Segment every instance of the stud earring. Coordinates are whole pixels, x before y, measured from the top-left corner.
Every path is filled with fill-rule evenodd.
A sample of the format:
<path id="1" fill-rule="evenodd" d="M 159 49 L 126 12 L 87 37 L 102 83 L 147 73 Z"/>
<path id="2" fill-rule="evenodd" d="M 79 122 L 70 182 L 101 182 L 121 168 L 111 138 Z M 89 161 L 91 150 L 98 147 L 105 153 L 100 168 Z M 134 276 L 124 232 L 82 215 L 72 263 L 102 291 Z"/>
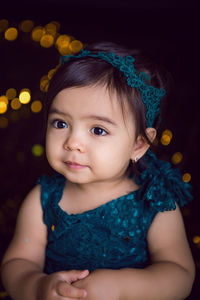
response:
<path id="1" fill-rule="evenodd" d="M 139 159 L 139 157 L 137 155 L 134 160 L 135 164 Z"/>

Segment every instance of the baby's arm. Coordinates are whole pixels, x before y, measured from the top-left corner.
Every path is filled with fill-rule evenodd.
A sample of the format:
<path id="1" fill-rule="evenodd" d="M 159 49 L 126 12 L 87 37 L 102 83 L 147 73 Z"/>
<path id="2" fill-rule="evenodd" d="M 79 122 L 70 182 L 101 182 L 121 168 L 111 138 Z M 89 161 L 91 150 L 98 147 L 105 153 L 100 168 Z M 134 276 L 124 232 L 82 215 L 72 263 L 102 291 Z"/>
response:
<path id="1" fill-rule="evenodd" d="M 59 272 L 49 275 L 43 273 L 44 262 L 45 258 L 45 250 L 47 239 L 47 229 L 43 222 L 43 214 L 40 201 L 40 186 L 36 186 L 29 194 L 22 205 L 18 217 L 15 233 L 11 243 L 3 258 L 1 269 L 1 274 L 3 283 L 10 296 L 16 300 L 36 300 L 71 299 L 76 299 L 79 297 L 84 297 L 85 290 L 76 288 L 71 285 L 71 283 L 88 275 L 88 271 L 77 271 Z"/>
<path id="2" fill-rule="evenodd" d="M 194 264 L 185 233 L 183 221 L 178 206 L 175 211 L 171 211 L 157 214 L 149 230 L 147 238 L 151 257 L 151 265 L 144 269 L 134 269 L 128 268 L 117 270 L 98 270 L 91 274 L 85 279 L 75 282 L 73 285 L 77 287 L 86 288 L 88 292 L 87 300 L 100 300 L 103 293 L 109 293 L 109 300 L 147 300 L 177 300 L 185 299 L 190 293 L 194 279 L 195 269 Z"/>
<path id="3" fill-rule="evenodd" d="M 195 274 L 195 268 L 191 252 L 188 243 L 181 213 L 179 208 L 177 205 L 176 210 L 163 212 L 158 213 L 153 222 L 149 230 L 147 237 L 148 244 L 151 260 L 151 265 L 145 269 L 141 270 L 136 270 L 126 269 L 122 270 L 123 285 L 122 298 L 123 300 L 136 299 L 143 299 L 154 300 L 158 299 L 167 300 L 176 300 L 185 299 L 190 294 Z M 135 296 L 131 298 L 131 294 Z"/>

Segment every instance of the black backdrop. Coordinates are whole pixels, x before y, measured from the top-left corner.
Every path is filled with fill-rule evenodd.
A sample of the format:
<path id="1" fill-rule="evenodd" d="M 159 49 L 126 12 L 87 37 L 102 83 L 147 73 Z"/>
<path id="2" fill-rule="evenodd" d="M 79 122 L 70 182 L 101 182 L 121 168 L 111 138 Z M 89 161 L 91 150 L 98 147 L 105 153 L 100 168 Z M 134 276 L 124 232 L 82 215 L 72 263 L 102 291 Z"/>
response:
<path id="1" fill-rule="evenodd" d="M 199 156 L 200 145 L 199 141 L 200 135 L 200 128 L 199 119 L 200 115 L 199 92 L 199 11 L 197 1 L 153 1 L 143 0 L 139 2 L 129 0 L 91 1 L 46 0 L 38 1 L 11 1 L 0 8 L 0 19 L 7 19 L 12 26 L 17 26 L 23 19 L 31 19 L 38 25 L 43 26 L 52 21 L 57 21 L 61 24 L 60 33 L 70 34 L 84 43 L 106 40 L 123 44 L 129 47 L 145 49 L 151 55 L 162 63 L 171 73 L 175 83 L 175 88 L 169 99 L 166 113 L 163 118 L 162 129 L 169 128 L 173 133 L 173 139 L 169 146 L 159 146 L 157 150 L 159 157 L 170 161 L 172 154 L 177 151 L 183 152 L 183 161 L 178 165 L 182 173 L 189 172 L 192 176 L 191 183 L 193 187 L 194 201 L 183 210 L 185 225 L 197 268 L 197 275 L 193 290 L 188 299 L 198 299 L 200 295 L 199 279 L 200 257 L 200 246 L 193 243 L 193 237 L 200 234 L 199 207 L 199 197 L 200 193 L 199 180 L 200 161 Z M 13 122 L 5 129 L 0 129 L 0 182 L 1 186 L 0 191 L 0 250 L 1 257 L 11 238 L 14 228 L 17 212 L 22 200 L 35 183 L 39 175 L 50 171 L 44 156 L 34 157 L 31 152 L 32 145 L 37 143 L 44 144 L 42 121 L 44 116 L 42 112 L 38 114 L 31 114 L 24 112 L 17 121 Z M 55 48 L 46 49 L 42 48 L 25 35 L 20 35 L 16 41 L 9 43 L 0 32 L 0 94 L 4 94 L 7 88 L 14 87 L 19 90 L 24 87 L 29 87 L 35 98 L 44 97 L 39 91 L 39 82 L 41 77 L 57 64 L 59 55 Z"/>

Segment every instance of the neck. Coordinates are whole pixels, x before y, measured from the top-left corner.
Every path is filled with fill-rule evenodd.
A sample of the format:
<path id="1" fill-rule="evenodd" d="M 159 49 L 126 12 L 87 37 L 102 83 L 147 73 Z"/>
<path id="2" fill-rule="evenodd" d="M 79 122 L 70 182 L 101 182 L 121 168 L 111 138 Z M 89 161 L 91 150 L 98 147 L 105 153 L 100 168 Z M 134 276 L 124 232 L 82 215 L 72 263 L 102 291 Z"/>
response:
<path id="1" fill-rule="evenodd" d="M 95 198 L 101 201 L 101 200 L 118 198 L 122 195 L 130 193 L 130 192 L 138 189 L 139 188 L 134 182 L 134 181 L 128 178 L 123 178 L 125 179 L 120 178 L 120 179 L 113 181 L 100 182 L 96 182 L 85 184 L 79 184 L 71 182 L 67 182 L 66 188 L 68 192 L 70 192 L 74 194 L 75 195 L 79 195 L 79 198 L 94 199 Z"/>

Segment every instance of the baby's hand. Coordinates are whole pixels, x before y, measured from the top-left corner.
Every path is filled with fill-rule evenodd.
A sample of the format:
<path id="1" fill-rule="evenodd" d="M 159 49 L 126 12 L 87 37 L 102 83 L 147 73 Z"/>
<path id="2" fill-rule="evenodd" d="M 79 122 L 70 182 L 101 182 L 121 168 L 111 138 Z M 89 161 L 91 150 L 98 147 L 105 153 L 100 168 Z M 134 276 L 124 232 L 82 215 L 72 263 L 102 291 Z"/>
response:
<path id="1" fill-rule="evenodd" d="M 38 292 L 37 299 L 42 300 L 52 300 L 57 299 L 55 300 L 64 299 L 62 300 L 85 298 L 87 294 L 86 290 L 81 288 L 75 287 L 71 284 L 79 280 L 81 280 L 88 276 L 89 272 L 88 270 L 81 271 L 77 270 L 71 270 L 69 271 L 63 271 L 44 276 L 41 280 L 38 285 Z"/>
<path id="2" fill-rule="evenodd" d="M 119 300 L 120 296 L 120 285 L 118 281 L 120 277 L 116 275 L 119 273 L 115 270 L 105 269 L 98 269 L 91 273 L 88 276 L 83 279 L 77 281 L 72 284 L 75 287 L 87 290 L 87 296 L 83 299 L 88 300 L 100 300 L 104 299 L 115 300 Z"/>

